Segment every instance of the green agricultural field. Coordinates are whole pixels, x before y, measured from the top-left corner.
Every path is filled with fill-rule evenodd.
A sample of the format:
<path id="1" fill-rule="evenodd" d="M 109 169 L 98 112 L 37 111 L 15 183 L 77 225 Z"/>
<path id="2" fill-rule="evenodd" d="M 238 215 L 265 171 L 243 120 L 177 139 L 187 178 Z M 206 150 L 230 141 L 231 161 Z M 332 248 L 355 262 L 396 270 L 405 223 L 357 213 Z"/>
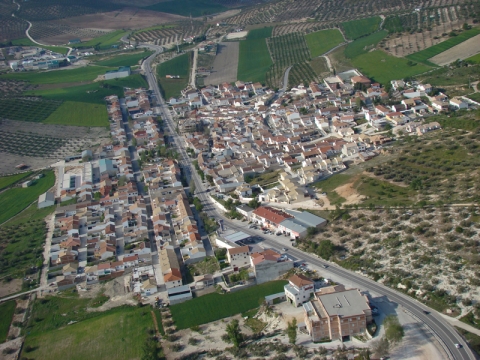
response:
<path id="1" fill-rule="evenodd" d="M 43 263 L 43 245 L 45 241 L 46 233 L 44 218 L 55 210 L 55 206 L 39 209 L 38 210 L 36 202 L 19 214 L 0 226 L 0 254 L 3 260 L 0 264 L 0 277 L 10 276 L 12 278 L 24 278 L 27 272 L 34 266 L 39 265 Z M 35 283 L 28 282 L 24 282 L 23 285 L 24 290 L 28 290 L 30 286 L 35 286 Z"/>
<path id="2" fill-rule="evenodd" d="M 387 36 L 387 31 L 383 30 L 372 34 L 368 36 L 363 37 L 352 42 L 347 45 L 344 53 L 347 58 L 352 59 L 360 55 L 368 52 Z"/>
<path id="3" fill-rule="evenodd" d="M 12 188 L 0 193 L 0 208 L 4 210 L 0 214 L 0 225 L 17 214 L 33 202 L 37 200 L 39 195 L 45 192 L 53 186 L 55 182 L 55 176 L 52 171 L 48 171 L 45 177 L 35 181 L 34 185 L 27 188 Z"/>
<path id="4" fill-rule="evenodd" d="M 143 51 L 139 53 L 129 54 L 124 54 L 116 56 L 110 59 L 96 62 L 97 65 L 111 67 L 131 66 L 138 65 L 139 61 L 149 56 L 154 52 L 151 51 Z"/>
<path id="5" fill-rule="evenodd" d="M 8 334 L 9 329 L 14 313 L 16 305 L 16 302 L 13 300 L 3 303 L 0 304 L 0 343 L 1 343 L 5 342 Z"/>
<path id="6" fill-rule="evenodd" d="M 174 305 L 170 307 L 171 313 L 177 329 L 185 329 L 193 326 L 207 323 L 250 310 L 259 306 L 259 302 L 266 296 L 283 291 L 286 281 L 274 281 L 255 286 L 236 292 L 223 294 L 213 293 L 202 296 L 180 304 Z"/>
<path id="7" fill-rule="evenodd" d="M 0 99 L 0 107 L 2 110 L 2 117 L 7 119 L 14 120 L 24 121 L 41 122 L 48 118 L 61 104 L 61 101 L 26 99 L 11 98 L 9 99 Z"/>
<path id="8" fill-rule="evenodd" d="M 262 28 L 256 29 L 251 30 L 248 32 L 246 40 L 251 40 L 264 39 L 268 38 L 272 36 L 273 27 L 266 27 Z"/>
<path id="9" fill-rule="evenodd" d="M 39 47 L 56 52 L 62 54 L 67 54 L 69 49 L 65 47 L 59 46 L 55 46 L 39 45 L 35 43 L 28 38 L 24 38 L 22 39 L 13 40 L 11 45 L 18 46 L 28 46 Z"/>
<path id="10" fill-rule="evenodd" d="M 78 102 L 66 101 L 43 122 L 47 124 L 77 126 L 100 127 L 109 126 L 108 115 L 105 105 Z"/>
<path id="11" fill-rule="evenodd" d="M 189 78 L 190 62 L 191 53 L 189 52 L 163 63 L 157 66 L 157 74 L 159 83 L 164 96 L 167 100 L 172 97 L 176 97 L 180 95 L 181 90 L 187 87 Z M 167 79 L 165 75 L 176 75 L 180 76 L 180 79 Z"/>
<path id="12" fill-rule="evenodd" d="M 229 9 L 217 3 L 203 0 L 170 0 L 168 1 L 164 1 L 145 7 L 144 9 L 186 16 L 198 17 L 211 14 L 220 13 Z"/>
<path id="13" fill-rule="evenodd" d="M 330 50 L 344 41 L 343 37 L 338 29 L 330 29 L 328 30 L 318 31 L 305 35 L 305 38 L 312 57 L 317 57 L 325 53 Z"/>
<path id="14" fill-rule="evenodd" d="M 103 75 L 106 71 L 116 69 L 114 68 L 103 67 L 97 66 L 85 66 L 87 67 L 75 68 L 66 68 L 62 70 L 47 71 L 41 72 L 34 72 L 12 73 L 0 75 L 0 79 L 9 79 L 26 81 L 32 84 L 49 84 L 72 83 L 85 83 L 94 80 L 99 75 Z"/>
<path id="15" fill-rule="evenodd" d="M 150 307 L 141 308 L 125 306 L 117 308 L 104 312 L 86 312 L 84 308 L 93 302 L 88 299 L 51 297 L 44 300 L 37 300 L 35 304 L 31 322 L 28 329 L 22 356 L 38 359 L 63 360 L 68 353 L 68 360 L 80 360 L 87 359 L 91 360 L 110 359 L 114 360 L 133 359 L 140 359 L 145 341 L 148 336 L 148 330 L 154 327 Z M 67 326 L 68 321 L 79 321 Z"/>
<path id="16" fill-rule="evenodd" d="M 237 79 L 244 81 L 248 81 L 265 83 L 265 74 L 273 64 L 265 39 L 259 38 L 260 39 L 247 40 L 249 39 L 240 42 L 238 72 Z"/>
<path id="17" fill-rule="evenodd" d="M 24 172 L 26 173 L 22 173 L 14 175 L 2 177 L 0 177 L 0 190 L 2 190 L 13 184 L 14 184 L 19 181 L 32 174 L 32 172 Z"/>
<path id="18" fill-rule="evenodd" d="M 25 95 L 34 96 L 39 96 L 46 99 L 65 101 L 76 101 L 86 103 L 92 103 L 105 104 L 104 97 L 111 95 L 123 96 L 123 87 L 139 88 L 140 87 L 148 87 L 147 83 L 141 75 L 136 74 L 124 78 L 108 80 L 79 86 L 59 87 L 51 89 L 38 89 L 25 92 Z"/>
<path id="19" fill-rule="evenodd" d="M 422 64 L 416 64 L 412 66 L 409 65 L 407 60 L 403 58 L 398 58 L 388 54 L 380 50 L 377 50 L 361 55 L 353 59 L 352 62 L 356 68 L 357 68 L 367 76 L 384 85 L 395 79 L 401 79 L 422 73 L 428 71 L 430 68 Z"/>
<path id="20" fill-rule="evenodd" d="M 127 32 L 121 30 L 117 30 L 100 36 L 91 40 L 74 45 L 78 48 L 83 48 L 96 47 L 102 49 L 108 48 L 112 46 L 121 42 L 120 40 L 123 36 L 127 34 Z"/>
<path id="21" fill-rule="evenodd" d="M 480 53 L 478 54 L 477 54 L 467 59 L 466 60 L 466 61 L 470 61 L 477 64 L 480 64 Z"/>
<path id="22" fill-rule="evenodd" d="M 383 29 L 387 30 L 390 33 L 401 32 L 405 31 L 401 21 L 400 17 L 397 15 L 387 16 L 383 25 Z"/>
<path id="23" fill-rule="evenodd" d="M 344 31 L 345 36 L 350 39 L 354 40 L 374 32 L 377 31 L 379 26 L 381 22 L 381 18 L 377 16 L 358 20 L 354 20 L 342 23 L 341 25 Z"/>
<path id="24" fill-rule="evenodd" d="M 417 62 L 421 62 L 429 64 L 428 59 L 429 59 L 469 39 L 475 36 L 480 34 L 480 28 L 473 28 L 456 35 L 458 36 L 451 37 L 447 40 L 423 50 L 407 56 L 407 58 L 413 61 Z"/>

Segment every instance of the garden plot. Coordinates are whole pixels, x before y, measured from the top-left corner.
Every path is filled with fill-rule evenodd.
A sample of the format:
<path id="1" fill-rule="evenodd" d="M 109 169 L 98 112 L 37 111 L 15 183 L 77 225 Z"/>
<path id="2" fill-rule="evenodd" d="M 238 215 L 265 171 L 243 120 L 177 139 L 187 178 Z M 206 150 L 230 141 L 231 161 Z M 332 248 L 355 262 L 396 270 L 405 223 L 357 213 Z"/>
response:
<path id="1" fill-rule="evenodd" d="M 472 56 L 476 54 L 480 53 L 480 34 L 474 37 L 467 40 L 462 43 L 451 48 L 429 59 L 432 62 L 438 65 L 443 66 L 451 63 L 459 59 L 463 60 Z"/>
<path id="2" fill-rule="evenodd" d="M 213 64 L 213 68 L 210 75 L 205 78 L 204 83 L 207 85 L 217 85 L 225 82 L 229 83 L 237 81 L 237 74 L 239 58 L 239 42 L 223 42 L 218 45 L 217 55 L 216 56 Z"/>

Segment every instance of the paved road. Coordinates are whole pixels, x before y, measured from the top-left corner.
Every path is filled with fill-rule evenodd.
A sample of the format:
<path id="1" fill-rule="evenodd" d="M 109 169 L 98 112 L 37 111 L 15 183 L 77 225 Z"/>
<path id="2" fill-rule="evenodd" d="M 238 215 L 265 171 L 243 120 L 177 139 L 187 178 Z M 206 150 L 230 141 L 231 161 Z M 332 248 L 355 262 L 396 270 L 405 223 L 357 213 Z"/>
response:
<path id="1" fill-rule="evenodd" d="M 283 86 L 281 90 L 282 95 L 287 90 L 288 82 L 289 73 L 292 67 L 293 66 L 291 66 L 287 68 L 285 72 L 283 82 Z"/>
<path id="2" fill-rule="evenodd" d="M 475 359 L 474 355 L 464 340 L 449 323 L 433 310 L 408 296 L 391 289 L 365 277 L 329 263 L 328 271 L 339 277 L 366 288 L 382 296 L 387 296 L 389 300 L 403 307 L 427 325 L 439 340 L 450 359 Z M 195 183 L 198 195 L 204 205 L 204 209 L 211 218 L 222 219 L 227 227 L 253 235 L 259 235 L 255 231 L 226 218 L 214 206 L 201 180 L 191 164 L 183 141 L 174 130 L 175 126 L 170 112 L 163 99 L 154 76 L 149 66 L 154 57 L 152 56 L 144 62 L 147 77 L 150 87 L 156 94 L 157 99 L 161 107 L 163 118 L 172 136 L 180 154 L 180 163 L 183 168 L 188 179 L 193 178 Z M 284 247 L 288 248 L 288 254 L 308 262 L 316 266 L 323 266 L 326 262 L 313 255 L 299 250 L 281 241 L 281 237 L 267 237 L 262 235 L 265 239 L 264 244 L 275 248 Z M 455 348 L 455 342 L 464 346 L 459 349 Z M 428 309 L 429 315 L 425 313 Z"/>

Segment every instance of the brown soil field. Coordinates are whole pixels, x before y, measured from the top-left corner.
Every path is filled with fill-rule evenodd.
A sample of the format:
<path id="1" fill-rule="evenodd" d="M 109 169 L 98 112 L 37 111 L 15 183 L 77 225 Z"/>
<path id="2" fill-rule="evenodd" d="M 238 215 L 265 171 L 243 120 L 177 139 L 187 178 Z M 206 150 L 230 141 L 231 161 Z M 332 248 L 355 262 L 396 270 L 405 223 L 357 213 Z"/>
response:
<path id="1" fill-rule="evenodd" d="M 239 42 L 225 42 L 219 44 L 218 50 L 213 65 L 213 69 L 210 75 L 206 77 L 204 83 L 210 85 L 217 85 L 224 82 L 233 82 L 237 80 L 237 73 L 239 57 Z"/>
<path id="2" fill-rule="evenodd" d="M 441 24 L 433 28 L 431 31 L 425 30 L 421 33 L 416 33 L 412 34 L 408 33 L 403 33 L 399 36 L 395 35 L 390 36 L 385 42 L 385 47 L 390 54 L 399 57 L 403 57 L 425 49 L 448 39 L 449 39 L 449 36 L 442 36 L 443 33 L 449 33 L 454 29 L 460 29 L 465 21 L 463 19 Z M 438 37 L 438 39 L 434 39 L 434 37 Z"/>
<path id="3" fill-rule="evenodd" d="M 458 59 L 465 59 L 470 57 L 480 52 L 480 34 L 474 37 L 467 40 L 462 43 L 457 45 L 452 48 L 445 51 L 435 56 L 429 60 L 433 62 L 438 65 L 443 66 L 455 61 Z"/>
<path id="4" fill-rule="evenodd" d="M 21 290 L 22 286 L 22 279 L 14 279 L 9 282 L 2 282 L 0 286 L 0 297 L 4 297 L 8 295 L 13 294 Z"/>
<path id="5" fill-rule="evenodd" d="M 61 19 L 51 22 L 58 24 L 72 26 L 79 28 L 84 28 L 108 30 L 129 29 L 140 29 L 156 25 L 184 19 L 186 18 L 184 17 L 176 15 L 153 11 L 134 9 L 136 8 L 125 8 L 119 11 L 108 12 L 104 13 L 90 14 L 77 17 L 73 17 L 66 19 Z"/>

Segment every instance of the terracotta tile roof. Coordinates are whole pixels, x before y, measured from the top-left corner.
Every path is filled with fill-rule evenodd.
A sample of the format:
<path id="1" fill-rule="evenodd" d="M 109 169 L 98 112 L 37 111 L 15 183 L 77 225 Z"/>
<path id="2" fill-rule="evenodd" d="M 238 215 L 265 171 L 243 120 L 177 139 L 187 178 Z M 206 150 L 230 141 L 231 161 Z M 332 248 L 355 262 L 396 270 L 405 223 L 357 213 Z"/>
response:
<path id="1" fill-rule="evenodd" d="M 248 253 L 249 251 L 249 247 L 247 246 L 240 246 L 242 247 L 228 249 L 228 252 L 231 256 L 232 255 L 243 253 Z"/>
<path id="2" fill-rule="evenodd" d="M 258 216 L 267 220 L 275 224 L 278 224 L 287 219 L 292 218 L 294 217 L 280 210 L 265 206 L 260 206 L 262 207 L 257 208 L 253 213 Z"/>
<path id="3" fill-rule="evenodd" d="M 180 270 L 175 268 L 172 268 L 172 271 L 164 276 L 164 281 L 166 282 L 182 280 L 182 276 Z"/>
<path id="4" fill-rule="evenodd" d="M 300 288 L 304 286 L 313 284 L 313 281 L 303 275 L 299 274 L 300 275 L 294 275 L 288 279 L 289 281 L 289 282 L 293 283 L 296 287 Z"/>

